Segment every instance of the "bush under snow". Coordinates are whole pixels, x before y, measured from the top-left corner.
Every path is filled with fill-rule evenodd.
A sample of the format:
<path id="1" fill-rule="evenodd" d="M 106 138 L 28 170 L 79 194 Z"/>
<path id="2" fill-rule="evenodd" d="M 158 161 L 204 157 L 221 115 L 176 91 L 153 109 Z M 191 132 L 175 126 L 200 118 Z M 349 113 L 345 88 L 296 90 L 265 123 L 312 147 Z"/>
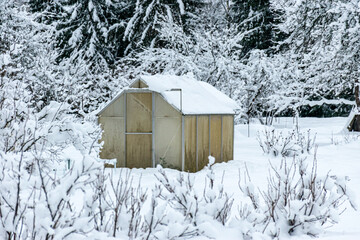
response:
<path id="1" fill-rule="evenodd" d="M 297 156 L 304 153 L 310 153 L 315 144 L 316 134 L 314 135 L 311 134 L 310 129 L 305 132 L 301 132 L 298 128 L 294 129 L 290 132 L 284 133 L 281 131 L 277 131 L 273 128 L 267 128 L 261 132 L 258 132 L 257 137 L 260 146 L 264 153 L 268 154 L 272 154 L 274 156 L 279 156 L 286 157 Z"/>
<path id="2" fill-rule="evenodd" d="M 357 209 L 352 192 L 346 187 L 346 182 L 349 181 L 348 177 L 338 177 L 329 173 L 324 176 L 319 176 L 317 172 L 317 165 L 316 154 L 310 163 L 303 158 L 297 158 L 289 159 L 283 158 L 279 166 L 271 166 L 267 184 L 267 189 L 257 191 L 251 182 L 250 177 L 246 171 L 241 182 L 239 180 L 239 185 L 240 189 L 249 200 L 250 204 L 244 206 L 240 213 L 241 219 L 253 223 L 253 228 L 248 232 L 260 231 L 273 238 L 285 235 L 300 235 L 304 234 L 315 236 L 323 232 L 327 223 L 337 223 L 339 219 L 339 215 L 346 209 L 343 205 L 347 201 L 355 210 Z"/>

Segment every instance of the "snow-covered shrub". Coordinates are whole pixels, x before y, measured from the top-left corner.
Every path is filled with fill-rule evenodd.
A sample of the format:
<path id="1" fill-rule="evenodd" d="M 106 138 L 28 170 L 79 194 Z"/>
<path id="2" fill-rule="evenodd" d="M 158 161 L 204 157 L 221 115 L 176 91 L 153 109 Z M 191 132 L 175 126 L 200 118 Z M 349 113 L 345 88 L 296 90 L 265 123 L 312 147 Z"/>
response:
<path id="1" fill-rule="evenodd" d="M 260 192 L 256 192 L 250 181 L 240 183 L 240 189 L 248 198 L 252 204 L 243 209 L 240 216 L 253 224 L 254 228 L 272 237 L 277 237 L 283 234 L 295 235 L 308 234 L 306 235 L 316 236 L 324 230 L 326 222 L 337 223 L 340 215 L 345 209 L 340 207 L 344 202 L 348 202 L 355 210 L 356 207 L 349 189 L 347 189 L 346 182 L 349 181 L 348 177 L 340 177 L 328 174 L 324 176 L 318 176 L 316 155 L 314 155 L 312 166 L 308 167 L 307 161 L 303 158 L 283 159 L 279 167 L 271 166 L 267 189 Z M 261 195 L 263 201 L 258 197 Z"/>
<path id="2" fill-rule="evenodd" d="M 89 156 L 83 156 L 82 158 L 74 159 L 71 169 L 63 174 L 56 173 L 51 168 L 47 168 L 46 165 L 37 160 L 39 175 L 34 174 L 35 180 L 38 184 L 39 189 L 38 198 L 34 203 L 35 214 L 33 218 L 38 218 L 37 227 L 42 227 L 45 231 L 38 232 L 39 236 L 45 236 L 51 238 L 63 239 L 69 237 L 69 239 L 84 236 L 93 230 L 92 216 L 89 213 L 92 207 L 85 204 L 87 199 L 91 198 L 93 194 L 91 187 L 91 183 L 95 181 L 97 176 L 96 174 L 102 166 L 97 160 Z M 42 219 L 48 219 L 45 223 Z"/>
<path id="3" fill-rule="evenodd" d="M 6 74 L 3 77 L 0 71 L 0 87 L 1 91 L 0 100 L 0 150 L 7 152 L 17 152 L 34 150 L 35 149 L 39 150 L 50 149 L 53 153 L 55 148 L 64 148 L 72 144 L 78 149 L 84 152 L 89 151 L 95 147 L 98 149 L 97 139 L 100 137 L 101 131 L 99 127 L 95 125 L 93 119 L 88 119 L 82 120 L 69 113 L 71 106 L 63 102 L 61 103 L 52 101 L 38 112 L 32 106 L 31 99 L 31 95 L 26 84 L 19 80 L 10 79 Z M 0 70 L 2 65 L 1 61 L 3 56 L 0 55 Z"/>
<path id="4" fill-rule="evenodd" d="M 323 230 L 322 226 L 327 222 L 338 223 L 339 214 L 343 211 L 339 207 L 347 199 L 354 209 L 357 209 L 351 198 L 351 195 L 346 186 L 347 177 L 340 177 L 327 175 L 322 177 L 317 176 L 317 163 L 315 157 L 310 171 L 304 159 L 295 159 L 288 164 L 285 158 L 278 169 L 272 168 L 272 174 L 269 179 L 269 184 L 268 191 L 263 193 L 265 197 L 268 210 L 274 209 L 274 211 L 268 211 L 270 219 L 276 219 L 277 225 L 281 230 L 290 234 L 302 234 L 317 235 Z"/>
<path id="5" fill-rule="evenodd" d="M 7 152 L 11 152 L 26 151 L 40 138 L 33 133 L 36 126 L 36 120 L 33 114 L 34 110 L 27 105 L 29 105 L 30 95 L 26 89 L 26 85 L 21 82 L 22 81 L 9 79 L 5 74 L 6 70 L 2 70 L 3 65 L 2 61 L 6 56 L 0 54 L 0 87 L 1 91 L 0 98 L 0 150 Z"/>
<path id="6" fill-rule="evenodd" d="M 95 228 L 99 231 L 104 232 L 113 237 L 127 237 L 133 239 L 138 237 L 143 233 L 141 228 L 139 227 L 141 223 L 142 219 L 140 212 L 142 210 L 147 197 L 146 191 L 143 191 L 139 184 L 137 187 L 132 187 L 133 179 L 129 170 L 121 170 L 120 174 L 114 175 L 114 172 L 106 174 L 105 172 L 100 173 L 98 181 L 95 186 L 96 192 L 96 209 L 94 213 L 95 215 Z"/>
<path id="7" fill-rule="evenodd" d="M 333 133 L 330 139 L 331 143 L 331 144 L 335 145 L 339 145 L 346 144 L 356 141 L 358 141 L 360 139 L 360 135 L 355 132 L 353 132 L 343 131 L 341 135 L 339 136 L 334 136 L 334 134 Z"/>
<path id="8" fill-rule="evenodd" d="M 27 187 L 29 177 L 29 173 L 23 170 L 23 168 L 29 160 L 29 154 L 22 154 L 6 153 L 3 151 L 0 152 L 0 224 L 0 239 L 20 239 L 27 235 L 26 231 L 32 228 L 27 229 L 23 226 L 28 222 L 25 219 L 29 211 L 29 202 L 32 198 L 34 190 L 32 187 Z M 24 228 L 24 233 L 20 230 Z"/>
<path id="9" fill-rule="evenodd" d="M 273 128 L 267 128 L 261 132 L 257 132 L 257 139 L 261 148 L 262 148 L 263 152 L 267 154 L 271 154 L 275 156 L 281 155 L 282 157 L 297 156 L 306 152 L 310 153 L 315 144 L 316 134 L 312 135 L 310 132 L 310 129 L 305 132 L 301 132 L 298 128 L 294 129 L 290 132 L 285 133 L 284 135 L 282 131 L 277 131 Z"/>
<path id="10" fill-rule="evenodd" d="M 80 199 L 91 199 L 93 194 L 91 183 L 96 179 L 96 174 L 104 165 L 97 160 L 98 146 L 97 141 L 100 136 L 101 130 L 91 121 L 84 121 L 68 113 L 66 103 L 52 102 L 38 113 L 29 104 L 28 94 L 26 86 L 19 81 L 2 78 L 1 86 L 3 91 L 0 97 L 0 180 L 0 239 L 56 239 L 77 238 L 84 236 L 93 231 L 92 216 L 88 215 L 92 207 Z"/>
<path id="11" fill-rule="evenodd" d="M 86 205 L 86 199 L 91 198 L 93 194 L 90 185 L 96 178 L 96 173 L 103 165 L 89 155 L 83 155 L 75 149 L 70 149 L 72 156 L 71 160 L 72 164 L 69 170 L 65 171 L 54 171 L 45 160 L 35 155 L 34 152 L 10 153 L 1 152 L 0 181 L 0 193 L 1 197 L 0 202 L 0 238 L 5 239 L 71 239 L 85 236 L 93 230 L 92 216 L 88 214 L 91 210 L 91 206 Z M 30 172 L 28 166 L 33 166 Z"/>
<path id="12" fill-rule="evenodd" d="M 106 236 L 124 239 L 175 239 L 188 236 L 194 236 L 195 231 L 189 230 L 191 225 L 185 222 L 184 218 L 169 206 L 168 202 L 161 199 L 163 189 L 158 185 L 150 189 L 141 189 L 139 178 L 139 184 L 134 186 L 132 171 L 126 170 L 120 170 L 120 174 L 113 175 L 114 172 L 99 172 L 98 179 L 93 186 L 95 193 L 89 205 L 93 207 L 94 223 L 94 227 L 96 231 L 106 234 Z"/>
<path id="13" fill-rule="evenodd" d="M 212 217 L 223 225 L 225 225 L 229 219 L 233 202 L 234 200 L 224 191 L 223 180 L 225 172 L 223 174 L 221 183 L 215 184 L 215 175 L 214 171 L 212 167 L 215 162 L 215 158 L 209 155 L 209 162 L 205 169 L 206 173 L 205 186 L 203 194 L 203 200 L 205 201 L 205 205 L 210 208 L 207 209 L 209 210 L 205 210 L 205 214 L 207 214 Z"/>
<path id="14" fill-rule="evenodd" d="M 206 173 L 206 177 L 205 186 L 202 194 L 194 189 L 194 177 L 189 173 L 179 173 L 176 179 L 169 178 L 166 172 L 160 167 L 159 172 L 156 176 L 161 185 L 160 184 L 162 190 L 159 196 L 168 203 L 170 207 L 182 216 L 184 222 L 181 235 L 184 236 L 206 235 L 205 230 L 206 226 L 210 223 L 220 226 L 226 224 L 230 216 L 233 200 L 224 190 L 222 183 L 215 184 L 215 174 L 212 168 L 213 161 L 211 164 L 212 157 L 209 157 L 210 162 L 205 169 Z"/>
<path id="15" fill-rule="evenodd" d="M 238 185 L 240 190 L 243 194 L 245 198 L 239 207 L 238 224 L 245 239 L 251 239 L 255 235 L 260 235 L 261 239 L 276 238 L 279 234 L 276 228 L 272 227 L 273 228 L 268 227 L 269 223 L 271 225 L 266 214 L 267 210 L 267 207 L 262 200 L 261 195 L 256 186 L 253 184 L 247 168 L 245 165 L 245 171 L 242 175 L 239 169 L 239 180 Z"/>
<path id="16" fill-rule="evenodd" d="M 35 115 L 38 120 L 39 129 L 37 134 L 42 136 L 40 143 L 53 151 L 64 148 L 68 146 L 73 146 L 83 154 L 92 152 L 95 149 L 94 153 L 98 153 L 100 149 L 98 142 L 102 132 L 99 126 L 95 122 L 94 116 L 90 115 L 85 119 L 81 119 L 68 112 L 70 107 L 71 106 L 65 103 L 52 102 Z"/>

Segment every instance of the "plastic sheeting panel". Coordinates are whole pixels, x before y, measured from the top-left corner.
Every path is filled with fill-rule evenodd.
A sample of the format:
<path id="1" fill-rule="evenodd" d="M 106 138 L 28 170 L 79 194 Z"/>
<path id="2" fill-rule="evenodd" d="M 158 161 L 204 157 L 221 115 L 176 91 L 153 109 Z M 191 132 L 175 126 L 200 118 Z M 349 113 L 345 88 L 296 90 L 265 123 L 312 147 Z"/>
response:
<path id="1" fill-rule="evenodd" d="M 215 157 L 216 163 L 222 162 L 221 155 L 221 116 L 217 115 L 213 115 L 209 118 L 211 118 L 210 123 L 210 150 L 211 156 Z"/>
<path id="2" fill-rule="evenodd" d="M 196 172 L 197 168 L 196 163 L 196 116 L 186 116 L 184 121 L 185 121 L 184 137 L 185 143 L 185 171 Z"/>
<path id="3" fill-rule="evenodd" d="M 101 114 L 102 117 L 123 117 L 125 116 L 124 111 L 124 94 L 123 94 L 106 108 Z"/>
<path id="4" fill-rule="evenodd" d="M 182 147 L 181 142 L 182 133 L 181 124 L 181 114 L 176 110 L 168 103 L 166 102 L 160 94 L 155 93 L 155 108 L 154 112 L 155 118 L 155 128 L 154 132 L 155 142 L 155 165 L 160 164 L 164 167 L 177 169 L 181 170 L 181 151 Z"/>
<path id="5" fill-rule="evenodd" d="M 117 167 L 124 167 L 125 165 L 124 152 L 125 148 L 124 135 L 124 121 L 125 121 L 123 117 L 100 117 L 99 122 L 101 126 L 104 131 L 103 132 L 101 141 L 105 141 L 102 150 L 101 148 L 100 157 L 103 159 L 112 159 L 117 158 Z"/>
<path id="6" fill-rule="evenodd" d="M 198 142 L 198 166 L 197 170 L 201 170 L 202 169 L 208 164 L 209 148 L 209 117 L 207 116 L 198 116 Z"/>
<path id="7" fill-rule="evenodd" d="M 229 115 L 230 116 L 223 116 L 222 119 L 223 123 L 222 124 L 222 134 L 223 138 L 222 143 L 223 159 L 221 160 L 226 161 L 233 160 L 233 141 L 234 125 L 233 121 L 234 117 Z"/>
<path id="8" fill-rule="evenodd" d="M 127 128 L 127 132 L 139 132 L 148 133 L 152 132 L 152 93 L 126 93 L 126 116 L 127 120 L 126 124 Z"/>
<path id="9" fill-rule="evenodd" d="M 163 98 L 160 94 L 156 93 L 155 94 L 155 116 L 158 117 L 172 117 L 181 118 L 181 116 L 180 112 L 176 110 L 176 109 L 163 99 Z"/>
<path id="10" fill-rule="evenodd" d="M 151 167 L 152 165 L 152 135 L 150 134 L 129 134 L 131 135 L 126 135 L 126 167 L 133 168 L 142 168 Z"/>
<path id="11" fill-rule="evenodd" d="M 156 165 L 159 164 L 166 168 L 172 168 L 176 169 L 181 170 L 181 118 L 155 118 L 155 153 Z"/>

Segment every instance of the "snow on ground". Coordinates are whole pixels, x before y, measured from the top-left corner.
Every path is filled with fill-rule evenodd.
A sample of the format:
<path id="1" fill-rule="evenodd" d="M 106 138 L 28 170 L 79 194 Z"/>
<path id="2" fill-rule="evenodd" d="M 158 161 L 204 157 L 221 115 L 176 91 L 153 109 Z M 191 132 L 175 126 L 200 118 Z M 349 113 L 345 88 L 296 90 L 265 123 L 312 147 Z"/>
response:
<path id="1" fill-rule="evenodd" d="M 318 146 L 317 155 L 319 175 L 325 175 L 329 170 L 332 175 L 345 176 L 349 176 L 351 180 L 347 185 L 355 193 L 357 206 L 360 206 L 360 138 L 357 134 L 351 133 L 344 133 L 343 131 L 347 118 L 300 118 L 298 127 L 303 131 L 310 129 L 312 133 L 316 133 L 316 143 Z M 252 181 L 254 185 L 260 188 L 266 188 L 269 163 L 269 160 L 273 163 L 280 162 L 281 158 L 265 155 L 262 151 L 256 138 L 257 132 L 263 130 L 264 126 L 254 123 L 250 125 L 250 137 L 248 137 L 248 125 L 238 125 L 235 127 L 234 160 L 227 163 L 215 164 L 214 167 L 217 179 L 220 181 L 224 175 L 223 183 L 227 192 L 234 195 L 235 201 L 234 211 L 237 211 L 237 205 L 241 204 L 243 198 L 238 188 L 239 172 L 243 172 L 247 166 Z M 349 240 L 360 239 L 360 211 L 354 211 L 349 205 L 348 208 L 340 217 L 340 223 L 330 227 L 318 238 L 326 240 L 339 239 Z M 147 169 L 133 169 L 132 173 L 136 181 L 141 175 L 141 183 L 142 187 L 150 187 L 154 185 L 157 179 L 153 175 L 157 173 L 157 169 L 149 168 Z M 286 131 L 293 129 L 294 125 L 294 118 L 280 118 L 275 120 L 274 127 L 281 130 Z M 196 187 L 202 192 L 205 182 L 205 172 L 201 171 L 195 174 Z M 236 239 L 236 236 L 228 236 L 232 232 L 224 233 L 218 232 L 218 239 Z M 295 236 L 290 239 L 313 239 L 308 236 Z M 169 169 L 168 173 L 170 176 L 178 174 L 178 171 Z M 313 159 L 312 154 L 306 157 Z"/>
<path id="2" fill-rule="evenodd" d="M 326 174 L 329 170 L 331 174 L 341 176 L 349 176 L 351 180 L 347 185 L 355 194 L 358 207 L 360 203 L 360 139 L 357 134 L 342 132 L 347 121 L 347 118 L 299 118 L 299 125 L 302 130 L 311 129 L 311 133 L 316 133 L 316 143 L 319 147 L 317 152 L 318 168 L 319 174 Z M 256 132 L 264 128 L 258 124 L 250 125 L 250 138 L 247 138 L 247 125 L 241 125 L 236 127 L 235 152 L 235 160 L 232 162 L 246 163 L 249 169 L 250 175 L 257 176 L 252 179 L 256 185 L 266 184 L 266 176 L 269 156 L 263 155 L 256 138 Z M 329 228 L 319 239 L 350 239 L 348 240 L 360 239 L 360 211 L 355 211 L 348 206 L 348 210 L 341 215 L 340 219 L 340 223 Z M 280 118 L 274 123 L 274 127 L 278 129 L 292 129 L 294 122 L 292 118 Z M 292 237 L 292 239 L 304 239 L 304 235 L 299 237 Z M 313 157 L 310 154 L 309 158 Z"/>

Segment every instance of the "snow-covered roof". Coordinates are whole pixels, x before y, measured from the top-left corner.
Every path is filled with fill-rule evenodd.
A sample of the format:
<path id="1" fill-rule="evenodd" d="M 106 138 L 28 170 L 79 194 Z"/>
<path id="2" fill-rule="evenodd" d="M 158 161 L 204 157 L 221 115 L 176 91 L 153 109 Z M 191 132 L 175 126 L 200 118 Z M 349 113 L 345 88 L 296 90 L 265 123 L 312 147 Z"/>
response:
<path id="1" fill-rule="evenodd" d="M 237 103 L 226 95 L 207 83 L 198 81 L 191 75 L 178 76 L 172 75 L 153 75 L 151 76 L 140 76 L 140 79 L 148 86 L 149 90 L 160 93 L 168 103 L 172 105 L 184 114 L 235 114 L 235 109 L 239 109 Z M 181 101 L 181 95 L 182 93 L 182 104 Z M 181 94 L 180 93 L 179 89 L 181 89 Z"/>
<path id="2" fill-rule="evenodd" d="M 150 76 L 144 75 L 140 76 L 136 81 L 140 80 L 148 86 L 144 88 L 125 88 L 124 90 L 138 89 L 141 91 L 149 90 L 161 94 L 166 101 L 179 111 L 186 115 L 213 114 L 235 114 L 235 110 L 239 108 L 236 102 L 209 84 L 204 82 L 198 81 L 191 75 L 178 76 L 174 75 L 161 75 L 159 74 Z M 122 92 L 99 112 L 100 113 L 117 98 L 122 94 Z"/>

